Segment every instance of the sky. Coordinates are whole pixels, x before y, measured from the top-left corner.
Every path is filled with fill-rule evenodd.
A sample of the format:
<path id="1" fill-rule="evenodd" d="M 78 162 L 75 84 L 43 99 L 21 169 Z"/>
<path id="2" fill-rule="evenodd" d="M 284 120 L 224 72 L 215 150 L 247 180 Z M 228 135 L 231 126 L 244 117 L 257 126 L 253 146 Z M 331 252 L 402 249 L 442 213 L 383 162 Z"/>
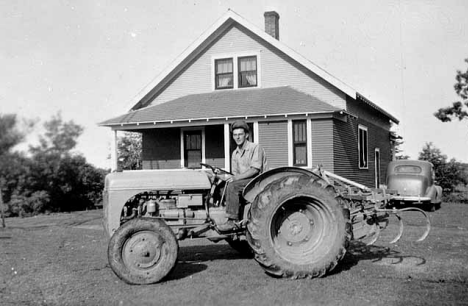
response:
<path id="1" fill-rule="evenodd" d="M 39 121 L 18 150 L 25 150 L 29 144 L 35 144 L 43 123 L 59 112 L 65 121 L 72 120 L 85 128 L 76 148 L 91 163 L 98 167 L 110 168 L 109 160 L 111 135 L 110 128 L 99 127 L 98 123 L 128 111 L 133 98 L 168 66 L 193 42 L 229 9 L 235 12 L 259 28 L 264 29 L 264 11 L 276 10 L 280 16 L 280 41 L 370 99 L 401 121 L 396 130 L 404 139 L 402 150 L 412 158 L 416 158 L 426 142 L 431 142 L 450 158 L 468 163 L 468 120 L 460 122 L 442 123 L 433 116 L 434 112 L 459 100 L 453 88 L 457 69 L 464 71 L 468 68 L 464 60 L 468 55 L 468 2 L 464 0 L 388 0 L 266 1 L 239 0 L 227 1 L 154 1 L 44 0 L 40 1 L 18 0 L 0 0 L 0 113 L 15 113 L 21 118 Z"/>

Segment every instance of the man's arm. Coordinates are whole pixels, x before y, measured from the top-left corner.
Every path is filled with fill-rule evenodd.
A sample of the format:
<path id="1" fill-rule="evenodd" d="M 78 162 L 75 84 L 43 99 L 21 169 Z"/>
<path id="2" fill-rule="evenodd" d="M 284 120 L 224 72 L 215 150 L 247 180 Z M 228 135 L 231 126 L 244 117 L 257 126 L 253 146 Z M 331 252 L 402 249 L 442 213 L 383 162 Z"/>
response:
<path id="1" fill-rule="evenodd" d="M 246 171 L 244 173 L 233 176 L 229 179 L 228 178 L 228 182 L 251 178 L 257 175 L 260 171 L 259 169 L 251 167 Z"/>

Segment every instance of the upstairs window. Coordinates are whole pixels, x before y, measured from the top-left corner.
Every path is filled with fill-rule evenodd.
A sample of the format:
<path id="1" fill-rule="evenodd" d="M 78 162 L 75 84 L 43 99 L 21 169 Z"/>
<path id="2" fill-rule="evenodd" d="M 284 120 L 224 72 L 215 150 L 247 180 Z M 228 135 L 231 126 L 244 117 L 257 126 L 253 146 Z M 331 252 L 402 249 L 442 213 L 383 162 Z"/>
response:
<path id="1" fill-rule="evenodd" d="M 294 162 L 294 166 L 307 166 L 307 135 L 306 120 L 301 120 L 299 121 L 293 121 L 293 146 Z"/>
<path id="2" fill-rule="evenodd" d="M 359 164 L 359 168 L 363 169 L 367 169 L 368 167 L 368 132 L 367 127 L 359 125 L 358 128 L 358 144 Z"/>
<path id="3" fill-rule="evenodd" d="M 249 87 L 253 87 L 257 86 L 257 56 L 251 56 L 247 57 L 238 57 L 238 76 L 239 74 L 238 87 L 240 88 Z"/>
<path id="4" fill-rule="evenodd" d="M 233 59 L 231 58 L 227 58 L 225 59 L 221 59 L 215 60 L 215 88 L 218 89 L 228 89 L 233 88 Z"/>

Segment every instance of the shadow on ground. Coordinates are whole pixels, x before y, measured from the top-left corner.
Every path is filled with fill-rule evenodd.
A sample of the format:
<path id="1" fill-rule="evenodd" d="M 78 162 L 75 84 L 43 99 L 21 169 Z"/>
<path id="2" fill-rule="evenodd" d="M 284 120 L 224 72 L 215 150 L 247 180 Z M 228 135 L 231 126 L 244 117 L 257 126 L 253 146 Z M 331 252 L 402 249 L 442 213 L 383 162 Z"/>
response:
<path id="1" fill-rule="evenodd" d="M 361 242 L 354 241 L 351 242 L 346 254 L 335 270 L 330 274 L 336 274 L 350 269 L 361 261 L 365 260 L 375 263 L 382 261 L 385 259 L 393 259 L 391 264 L 398 264 L 402 263 L 406 260 L 411 259 L 412 262 L 416 261 L 418 266 L 426 264 L 426 259 L 422 257 L 406 255 L 403 255 L 399 252 L 388 247 L 379 246 L 373 245 L 367 245 Z"/>
<path id="2" fill-rule="evenodd" d="M 201 272 L 207 269 L 208 265 L 203 263 L 219 260 L 230 260 L 253 259 L 247 255 L 244 255 L 239 253 L 226 244 L 211 244 L 213 245 L 182 246 L 179 251 L 178 262 L 173 272 L 170 274 L 166 280 L 175 280 L 182 279 Z"/>

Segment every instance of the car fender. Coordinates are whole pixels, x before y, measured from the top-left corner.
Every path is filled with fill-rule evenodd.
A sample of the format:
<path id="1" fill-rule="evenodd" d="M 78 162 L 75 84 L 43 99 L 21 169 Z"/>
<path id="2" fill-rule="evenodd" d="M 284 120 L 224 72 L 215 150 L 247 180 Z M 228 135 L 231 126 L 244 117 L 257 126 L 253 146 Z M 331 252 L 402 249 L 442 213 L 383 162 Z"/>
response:
<path id="1" fill-rule="evenodd" d="M 443 191 L 441 186 L 435 185 L 436 190 L 437 192 L 434 204 L 438 204 L 442 203 L 442 199 Z"/>
<path id="2" fill-rule="evenodd" d="M 436 185 L 429 186 L 426 192 L 426 197 L 428 197 L 431 199 L 431 203 L 434 204 L 442 203 L 441 202 L 442 193 L 442 189 L 441 187 Z"/>

